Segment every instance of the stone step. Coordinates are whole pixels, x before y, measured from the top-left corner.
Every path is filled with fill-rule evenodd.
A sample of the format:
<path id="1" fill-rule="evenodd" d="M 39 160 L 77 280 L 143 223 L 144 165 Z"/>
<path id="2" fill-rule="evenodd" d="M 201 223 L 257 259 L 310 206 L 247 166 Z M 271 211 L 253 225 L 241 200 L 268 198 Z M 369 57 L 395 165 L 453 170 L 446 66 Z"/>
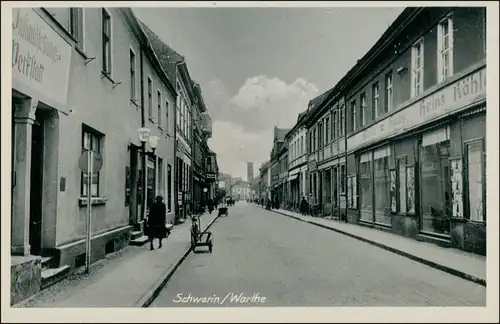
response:
<path id="1" fill-rule="evenodd" d="M 58 268 L 49 268 L 42 270 L 41 275 L 41 289 L 44 289 L 62 280 L 69 274 L 70 270 L 70 266 L 66 265 L 63 266 Z"/>
<path id="2" fill-rule="evenodd" d="M 130 241 L 129 244 L 129 245 L 136 246 L 142 246 L 149 242 L 149 238 L 146 236 L 144 235 L 140 237 Z"/>
<path id="3" fill-rule="evenodd" d="M 135 231 L 132 231 L 131 234 L 130 240 L 134 240 L 142 236 L 143 234 L 143 232 L 139 230 Z"/>
<path id="4" fill-rule="evenodd" d="M 47 257 L 42 257 L 41 262 L 41 266 L 42 270 L 50 268 L 53 266 L 53 262 L 54 258 L 50 256 L 45 256 Z"/>

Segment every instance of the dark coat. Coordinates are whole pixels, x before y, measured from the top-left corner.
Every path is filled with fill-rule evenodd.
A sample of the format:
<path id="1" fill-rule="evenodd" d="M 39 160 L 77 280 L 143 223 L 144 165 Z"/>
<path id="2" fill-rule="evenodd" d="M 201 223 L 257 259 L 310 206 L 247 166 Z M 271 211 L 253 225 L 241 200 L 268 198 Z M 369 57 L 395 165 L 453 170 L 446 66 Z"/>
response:
<path id="1" fill-rule="evenodd" d="M 162 202 L 156 202 L 151 205 L 148 221 L 148 236 L 150 239 L 155 238 L 166 238 L 166 229 L 165 225 L 166 219 L 166 205 Z"/>

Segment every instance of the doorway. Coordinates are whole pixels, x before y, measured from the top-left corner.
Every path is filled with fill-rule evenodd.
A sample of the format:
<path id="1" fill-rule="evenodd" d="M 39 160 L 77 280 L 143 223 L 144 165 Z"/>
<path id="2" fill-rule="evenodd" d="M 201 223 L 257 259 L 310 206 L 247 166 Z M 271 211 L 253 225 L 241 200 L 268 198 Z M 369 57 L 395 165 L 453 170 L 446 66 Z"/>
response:
<path id="1" fill-rule="evenodd" d="M 30 194 L 30 215 L 29 238 L 29 242 L 31 249 L 30 253 L 33 255 L 38 255 L 41 253 L 42 227 L 43 220 L 42 213 L 43 189 L 44 136 L 43 121 L 37 113 L 36 119 L 32 127 L 32 141 L 31 164 L 31 168 L 30 175 L 31 179 Z"/>

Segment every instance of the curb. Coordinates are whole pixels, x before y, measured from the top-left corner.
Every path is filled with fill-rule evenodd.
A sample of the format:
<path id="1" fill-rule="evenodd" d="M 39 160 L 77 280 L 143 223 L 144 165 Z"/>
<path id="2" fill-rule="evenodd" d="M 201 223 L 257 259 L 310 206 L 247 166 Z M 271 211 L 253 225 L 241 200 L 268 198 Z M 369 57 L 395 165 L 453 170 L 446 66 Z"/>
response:
<path id="1" fill-rule="evenodd" d="M 423 264 L 461 278 L 481 285 L 486 287 L 486 280 L 482 278 L 472 275 L 466 273 L 459 270 L 448 267 L 420 257 L 398 249 L 373 241 L 360 236 L 356 235 L 325 225 L 314 222 L 315 221 L 304 220 L 298 217 L 289 215 L 275 210 L 271 210 L 272 212 L 307 223 L 342 234 L 350 237 L 364 242 L 405 257 Z"/>
<path id="2" fill-rule="evenodd" d="M 174 266 L 168 269 L 161 275 L 161 279 L 156 282 L 152 288 L 148 291 L 135 303 L 133 307 L 138 307 L 147 308 L 155 300 L 171 278 L 178 268 L 183 262 L 191 252 L 191 246 L 189 243 L 189 247 L 186 251 L 174 265 Z M 214 223 L 220 216 L 218 214 L 203 231 L 207 231 Z"/>

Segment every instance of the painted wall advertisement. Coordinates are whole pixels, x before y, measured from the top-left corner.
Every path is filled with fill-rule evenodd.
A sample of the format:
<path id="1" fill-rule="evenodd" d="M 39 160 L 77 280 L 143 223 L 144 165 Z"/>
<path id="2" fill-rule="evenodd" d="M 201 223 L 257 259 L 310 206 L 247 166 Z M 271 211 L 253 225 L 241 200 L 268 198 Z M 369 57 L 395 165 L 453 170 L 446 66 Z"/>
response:
<path id="1" fill-rule="evenodd" d="M 12 34 L 12 77 L 14 87 L 19 86 L 21 91 L 31 91 L 27 95 L 36 96 L 41 96 L 41 100 L 45 98 L 63 106 L 67 104 L 68 87 L 70 67 L 70 59 L 72 51 L 72 47 L 50 26 L 31 8 L 17 8 L 13 9 Z"/>
<path id="2" fill-rule="evenodd" d="M 486 97 L 486 66 L 469 74 L 422 99 L 415 102 L 392 115 L 376 123 L 367 129 L 356 134 L 350 137 L 347 142 L 347 150 L 352 151 L 366 144 L 381 140 L 419 126 L 425 123 L 460 109 L 468 105 L 478 101 Z"/>

